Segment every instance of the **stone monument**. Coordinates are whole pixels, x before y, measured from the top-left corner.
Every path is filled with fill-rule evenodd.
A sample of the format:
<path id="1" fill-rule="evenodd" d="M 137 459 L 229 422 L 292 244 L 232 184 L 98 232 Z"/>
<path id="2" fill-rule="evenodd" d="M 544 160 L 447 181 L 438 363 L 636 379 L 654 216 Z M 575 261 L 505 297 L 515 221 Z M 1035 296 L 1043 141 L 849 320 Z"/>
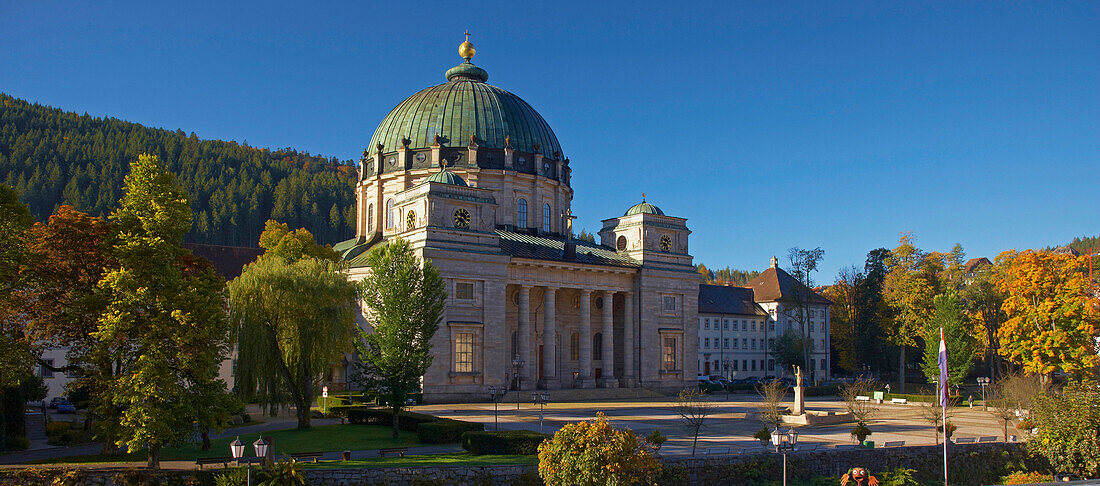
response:
<path id="1" fill-rule="evenodd" d="M 805 412 L 803 375 L 800 366 L 794 365 L 794 373 L 796 380 L 794 391 L 794 403 L 792 407 L 791 415 L 803 415 Z"/>

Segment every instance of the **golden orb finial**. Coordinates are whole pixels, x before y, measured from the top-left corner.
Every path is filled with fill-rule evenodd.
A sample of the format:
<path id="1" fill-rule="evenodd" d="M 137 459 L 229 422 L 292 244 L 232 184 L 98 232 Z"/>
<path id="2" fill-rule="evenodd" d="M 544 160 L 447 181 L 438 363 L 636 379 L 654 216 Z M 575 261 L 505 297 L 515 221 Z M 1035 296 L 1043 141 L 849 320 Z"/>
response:
<path id="1" fill-rule="evenodd" d="M 460 44 L 459 49 L 459 53 L 462 58 L 469 62 L 471 58 L 475 55 L 476 51 L 473 44 L 469 42 L 469 34 L 468 29 L 465 33 L 466 40 Z"/>

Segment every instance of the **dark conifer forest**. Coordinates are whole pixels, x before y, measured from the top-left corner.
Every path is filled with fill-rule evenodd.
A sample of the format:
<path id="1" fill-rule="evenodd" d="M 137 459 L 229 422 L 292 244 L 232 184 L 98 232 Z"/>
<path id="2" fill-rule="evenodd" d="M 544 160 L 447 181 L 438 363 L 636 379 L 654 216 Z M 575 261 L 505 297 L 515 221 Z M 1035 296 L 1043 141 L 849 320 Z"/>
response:
<path id="1" fill-rule="evenodd" d="M 63 203 L 93 215 L 106 216 L 117 203 L 122 193 L 122 182 L 131 162 L 143 153 L 155 154 L 188 192 L 194 214 L 193 226 L 186 238 L 188 242 L 238 246 L 256 246 L 265 221 L 273 218 L 294 228 L 303 227 L 313 233 L 318 241 L 330 244 L 352 237 L 355 207 L 353 186 L 357 171 L 352 162 L 316 156 L 289 148 L 274 150 L 252 147 L 232 141 L 204 140 L 191 133 L 149 127 L 112 118 L 98 118 L 31 103 L 0 93 L 0 183 L 13 186 L 38 220 L 43 221 Z"/>

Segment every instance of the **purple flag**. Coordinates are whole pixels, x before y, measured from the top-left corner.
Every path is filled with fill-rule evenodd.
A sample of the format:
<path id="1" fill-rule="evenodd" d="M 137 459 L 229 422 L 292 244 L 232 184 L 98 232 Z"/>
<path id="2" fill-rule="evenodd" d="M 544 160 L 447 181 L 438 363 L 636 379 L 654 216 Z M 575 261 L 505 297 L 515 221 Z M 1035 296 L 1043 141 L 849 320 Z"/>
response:
<path id="1" fill-rule="evenodd" d="M 948 388 L 947 386 L 948 376 L 947 353 L 942 326 L 940 332 L 940 337 L 941 337 L 938 356 L 938 363 L 940 371 L 940 388 L 939 390 L 941 407 L 945 409 L 948 405 Z"/>

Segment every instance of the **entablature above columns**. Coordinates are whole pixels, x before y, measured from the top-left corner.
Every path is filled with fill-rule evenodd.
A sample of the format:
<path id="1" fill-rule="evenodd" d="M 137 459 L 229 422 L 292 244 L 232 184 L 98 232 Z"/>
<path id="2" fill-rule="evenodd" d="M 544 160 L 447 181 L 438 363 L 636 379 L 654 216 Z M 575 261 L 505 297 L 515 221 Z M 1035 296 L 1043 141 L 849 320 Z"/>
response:
<path id="1" fill-rule="evenodd" d="M 634 268 L 551 262 L 538 260 L 522 261 L 513 258 L 508 267 L 508 284 L 528 286 L 586 289 L 592 291 L 633 292 L 633 284 L 638 271 Z"/>

